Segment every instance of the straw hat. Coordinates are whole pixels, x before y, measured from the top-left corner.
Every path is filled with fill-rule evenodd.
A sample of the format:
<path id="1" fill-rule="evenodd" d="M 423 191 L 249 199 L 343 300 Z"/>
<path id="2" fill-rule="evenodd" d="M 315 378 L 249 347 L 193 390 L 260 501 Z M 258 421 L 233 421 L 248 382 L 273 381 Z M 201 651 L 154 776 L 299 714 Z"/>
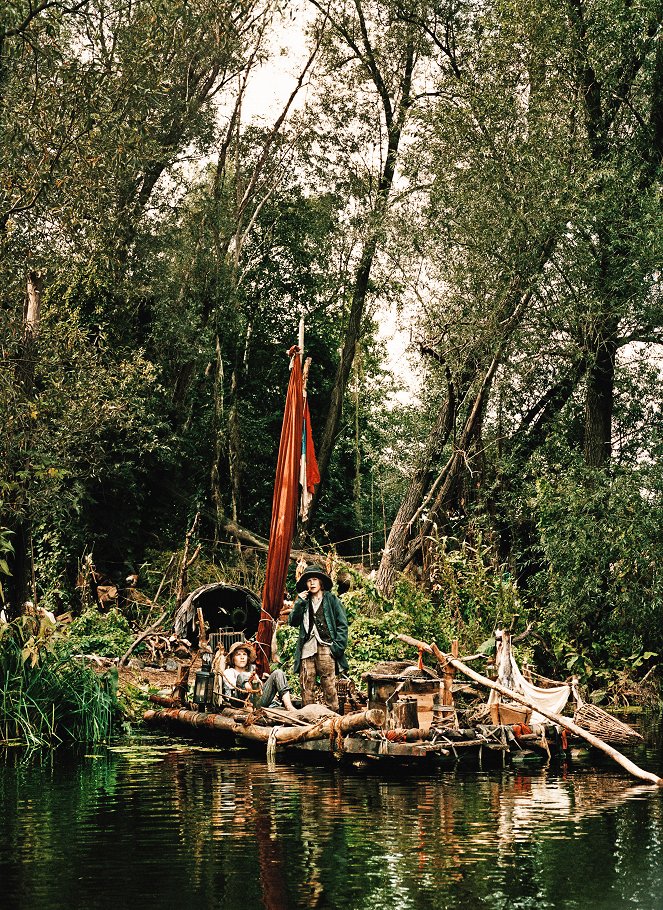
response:
<path id="1" fill-rule="evenodd" d="M 227 653 L 227 660 L 228 664 L 232 665 L 232 658 L 235 652 L 241 650 L 245 650 L 248 655 L 248 663 L 254 663 L 256 659 L 256 654 L 255 649 L 252 643 L 247 641 L 239 641 L 234 643 L 229 649 Z"/>
<path id="2" fill-rule="evenodd" d="M 327 591 L 331 590 L 333 583 L 331 577 L 324 572 L 318 565 L 312 565 L 303 572 L 296 584 L 296 588 L 297 592 L 301 593 L 306 590 L 308 578 L 316 577 L 320 579 L 322 588 Z"/>

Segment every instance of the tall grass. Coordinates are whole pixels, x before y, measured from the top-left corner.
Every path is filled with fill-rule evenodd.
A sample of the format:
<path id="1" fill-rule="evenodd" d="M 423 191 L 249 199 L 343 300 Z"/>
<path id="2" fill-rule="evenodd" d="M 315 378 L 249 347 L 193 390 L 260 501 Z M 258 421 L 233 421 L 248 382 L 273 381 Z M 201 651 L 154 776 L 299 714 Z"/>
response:
<path id="1" fill-rule="evenodd" d="M 91 743 L 106 740 L 110 734 L 117 704 L 115 696 L 117 677 L 109 674 L 99 677 L 71 654 L 65 642 L 42 626 L 36 629 L 33 621 L 24 617 L 0 628 L 0 742 L 18 742 L 33 746 L 54 745 L 63 742 Z"/>

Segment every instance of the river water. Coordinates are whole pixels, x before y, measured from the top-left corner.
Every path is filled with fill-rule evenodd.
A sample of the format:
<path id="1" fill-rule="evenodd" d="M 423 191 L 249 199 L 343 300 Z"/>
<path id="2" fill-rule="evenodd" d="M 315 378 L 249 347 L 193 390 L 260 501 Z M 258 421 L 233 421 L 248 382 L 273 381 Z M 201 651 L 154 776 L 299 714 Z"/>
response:
<path id="1" fill-rule="evenodd" d="M 555 908 L 663 910 L 663 793 L 637 784 L 614 768 L 577 764 L 571 769 L 514 768 L 491 772 L 438 772 L 428 775 L 376 775 L 374 771 L 277 764 L 270 766 L 237 750 L 223 751 L 153 736 L 129 739 L 76 756 L 61 752 L 28 756 L 18 752 L 5 753 L 0 769 L 0 910 L 134 910 L 222 910 L 329 908 L 348 910 L 422 910 L 429 908 Z M 661 774 L 663 762 L 657 739 L 638 755 L 639 763 Z"/>

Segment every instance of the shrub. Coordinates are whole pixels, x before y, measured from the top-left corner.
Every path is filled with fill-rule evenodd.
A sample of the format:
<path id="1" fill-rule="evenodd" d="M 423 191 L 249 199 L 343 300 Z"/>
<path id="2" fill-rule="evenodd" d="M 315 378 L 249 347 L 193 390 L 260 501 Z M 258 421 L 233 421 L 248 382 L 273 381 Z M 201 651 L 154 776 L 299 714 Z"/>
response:
<path id="1" fill-rule="evenodd" d="M 87 654 L 93 653 L 102 656 L 117 656 L 125 653 L 132 641 L 132 635 L 128 620 L 114 607 L 106 613 L 101 613 L 94 609 L 87 610 L 78 618 L 73 621 L 69 629 L 69 642 L 73 652 Z"/>

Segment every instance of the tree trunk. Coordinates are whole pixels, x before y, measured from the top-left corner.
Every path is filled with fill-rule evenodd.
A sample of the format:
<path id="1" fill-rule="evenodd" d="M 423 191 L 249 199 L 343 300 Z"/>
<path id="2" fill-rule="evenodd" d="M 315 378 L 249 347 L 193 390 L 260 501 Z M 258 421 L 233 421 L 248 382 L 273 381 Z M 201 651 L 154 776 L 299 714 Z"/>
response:
<path id="1" fill-rule="evenodd" d="M 214 539 L 216 544 L 226 519 L 221 480 L 221 467 L 225 449 L 225 440 L 224 423 L 225 417 L 223 361 L 219 337 L 217 333 L 216 340 L 216 354 L 214 390 L 214 449 L 211 468 L 210 484 L 212 501 L 215 509 L 214 522 Z"/>
<path id="2" fill-rule="evenodd" d="M 24 320 L 24 334 L 22 355 L 17 368 L 16 375 L 26 400 L 30 400 L 34 392 L 34 381 L 36 365 L 36 345 L 40 327 L 41 305 L 41 298 L 43 287 L 43 277 L 31 270 L 26 277 L 26 300 Z M 19 513 L 14 523 L 12 576 L 7 587 L 13 614 L 18 615 L 22 612 L 29 595 L 32 560 L 31 545 L 31 522 L 29 497 L 26 493 L 24 506 L 19 506 Z"/>
<path id="3" fill-rule="evenodd" d="M 412 475 L 411 479 L 391 528 L 382 556 L 375 583 L 379 593 L 388 598 L 392 595 L 396 579 L 403 566 L 406 548 L 412 532 L 412 519 L 422 502 L 425 491 L 429 483 L 432 470 L 450 436 L 455 417 L 455 390 L 448 374 L 448 390 L 437 415 L 436 421 L 425 449 Z"/>
<path id="4" fill-rule="evenodd" d="M 482 379 L 459 438 L 455 444 L 452 454 L 414 518 L 418 518 L 427 507 L 427 515 L 421 526 L 419 537 L 410 547 L 406 555 L 402 568 L 406 567 L 423 548 L 425 540 L 431 532 L 437 518 L 447 511 L 450 500 L 468 460 L 471 447 L 480 428 L 483 414 L 495 374 L 501 362 L 504 350 L 510 335 L 509 331 L 500 341 L 497 352 Z M 528 293 L 523 297 L 513 313 L 513 329 L 517 323 L 531 295 Z"/>
<path id="5" fill-rule="evenodd" d="M 611 458 L 612 423 L 614 399 L 614 380 L 617 345 L 615 334 L 609 326 L 607 331 L 598 333 L 595 349 L 589 356 L 593 358 L 588 368 L 585 404 L 584 449 L 585 462 L 590 467 L 600 468 Z"/>
<path id="6" fill-rule="evenodd" d="M 326 420 L 317 454 L 318 465 L 321 479 L 313 498 L 307 523 L 302 529 L 303 535 L 307 531 L 324 485 L 341 420 L 344 396 L 361 333 L 372 266 L 382 231 L 393 183 L 402 133 L 407 113 L 411 103 L 411 84 L 414 65 L 414 47 L 410 45 L 407 51 L 401 83 L 401 96 L 395 115 L 391 108 L 390 98 L 383 98 L 388 131 L 387 153 L 379 185 L 376 203 L 371 219 L 372 227 L 363 246 L 355 277 L 353 291 L 344 342 L 333 386 Z M 381 87 L 376 81 L 376 87 L 382 96 Z"/>
<path id="7" fill-rule="evenodd" d="M 165 708 L 159 711 L 149 709 L 145 711 L 143 717 L 146 722 L 173 721 L 185 726 L 203 728 L 235 734 L 241 739 L 267 744 L 273 734 L 273 728 L 244 722 L 247 718 L 238 711 L 230 715 L 198 712 L 185 709 Z M 332 733 L 348 734 L 371 728 L 381 728 L 384 724 L 384 713 L 376 708 L 343 716 L 335 715 L 323 718 L 316 723 L 304 725 L 297 724 L 297 714 L 292 715 L 295 726 L 277 726 L 274 737 L 277 744 L 286 746 L 309 741 L 328 739 Z"/>

